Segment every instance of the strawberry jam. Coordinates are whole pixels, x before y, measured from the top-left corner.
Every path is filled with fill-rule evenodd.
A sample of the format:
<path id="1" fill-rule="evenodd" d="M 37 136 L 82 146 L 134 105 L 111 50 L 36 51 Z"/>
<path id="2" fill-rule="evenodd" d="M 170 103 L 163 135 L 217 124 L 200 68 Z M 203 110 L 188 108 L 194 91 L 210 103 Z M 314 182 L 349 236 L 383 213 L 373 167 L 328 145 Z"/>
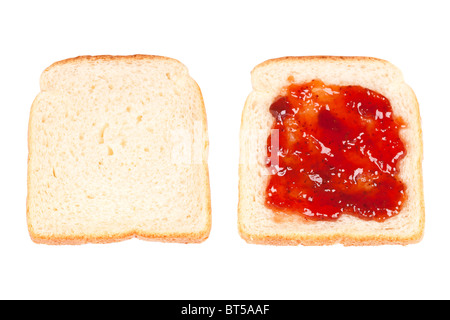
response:
<path id="1" fill-rule="evenodd" d="M 308 83 L 289 85 L 270 107 L 270 111 L 275 119 L 271 134 L 267 141 L 267 164 L 270 174 L 265 196 L 266 206 L 276 211 L 299 214 L 309 219 L 320 220 L 335 220 L 342 214 L 349 214 L 368 220 L 382 221 L 399 213 L 406 198 L 404 185 L 398 177 L 398 163 L 406 154 L 406 150 L 399 136 L 399 130 L 405 126 L 400 118 L 395 118 L 389 101 L 379 93 L 359 86 L 347 86 L 325 85 L 321 80 L 314 80 Z"/>

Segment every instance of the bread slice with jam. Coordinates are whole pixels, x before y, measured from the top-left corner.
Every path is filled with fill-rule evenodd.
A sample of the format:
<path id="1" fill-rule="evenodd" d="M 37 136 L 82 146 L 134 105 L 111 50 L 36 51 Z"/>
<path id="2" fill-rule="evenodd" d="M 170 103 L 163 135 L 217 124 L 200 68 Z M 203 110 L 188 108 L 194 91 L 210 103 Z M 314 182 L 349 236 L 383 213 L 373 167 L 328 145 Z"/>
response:
<path id="1" fill-rule="evenodd" d="M 401 72 L 389 62 L 369 57 L 346 57 L 317 56 L 313 57 L 286 57 L 265 61 L 252 70 L 252 91 L 246 101 L 242 115 L 240 141 L 238 226 L 241 237 L 250 243 L 278 245 L 329 245 L 333 244 L 354 245 L 410 244 L 420 241 L 423 236 L 425 216 L 422 175 L 423 146 L 418 102 L 411 88 L 405 83 Z"/>
<path id="2" fill-rule="evenodd" d="M 57 62 L 44 71 L 40 81 L 41 89 L 32 106 L 29 123 L 29 145 L 27 219 L 30 236 L 35 243 L 60 244 L 107 243 L 136 237 L 147 240 L 184 243 L 201 242 L 208 237 L 211 225 L 211 211 L 207 156 L 208 141 L 205 109 L 200 89 L 183 64 L 174 59 L 156 56 L 137 55 L 133 56 L 85 56 Z"/>

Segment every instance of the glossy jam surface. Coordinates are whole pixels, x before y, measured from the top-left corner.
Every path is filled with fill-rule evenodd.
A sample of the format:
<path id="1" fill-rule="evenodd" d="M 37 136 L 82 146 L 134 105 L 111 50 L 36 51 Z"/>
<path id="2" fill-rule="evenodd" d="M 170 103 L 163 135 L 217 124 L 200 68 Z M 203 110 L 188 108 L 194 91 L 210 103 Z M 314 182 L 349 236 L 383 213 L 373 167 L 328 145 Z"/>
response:
<path id="1" fill-rule="evenodd" d="M 399 213 L 406 198 L 404 185 L 398 177 L 399 170 L 398 163 L 407 154 L 398 132 L 404 125 L 401 119 L 395 118 L 389 101 L 382 95 L 359 86 L 344 86 L 326 85 L 318 79 L 304 84 L 292 84 L 283 90 L 283 94 L 276 99 L 270 107 L 270 111 L 275 120 L 271 133 L 267 141 L 267 164 L 270 174 L 269 180 L 266 190 L 266 206 L 277 211 L 303 215 L 309 219 L 320 220 L 335 220 L 342 214 L 352 214 L 363 219 L 382 221 Z"/>

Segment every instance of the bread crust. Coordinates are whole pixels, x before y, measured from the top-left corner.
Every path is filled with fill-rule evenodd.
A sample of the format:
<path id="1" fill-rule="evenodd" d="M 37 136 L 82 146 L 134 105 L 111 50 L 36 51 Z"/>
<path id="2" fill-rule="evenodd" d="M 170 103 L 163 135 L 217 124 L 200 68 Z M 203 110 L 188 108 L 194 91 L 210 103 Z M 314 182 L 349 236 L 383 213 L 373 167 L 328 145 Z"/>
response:
<path id="1" fill-rule="evenodd" d="M 30 109 L 28 129 L 28 153 L 26 215 L 29 234 L 32 241 L 38 244 L 59 245 L 78 245 L 90 243 L 97 244 L 102 244 L 118 242 L 134 238 L 148 241 L 178 243 L 200 243 L 204 241 L 209 237 L 212 223 L 210 186 L 208 165 L 206 160 L 203 166 L 205 171 L 204 186 L 208 191 L 206 195 L 206 209 L 207 213 L 206 222 L 204 229 L 194 232 L 179 232 L 157 233 L 150 233 L 137 230 L 114 234 L 90 235 L 83 234 L 73 235 L 45 235 L 35 232 L 30 217 L 30 195 L 32 188 L 30 181 L 30 159 L 32 156 L 32 148 L 31 148 L 33 133 L 32 122 L 31 120 L 34 116 L 37 101 L 39 97 L 36 97 Z M 157 60 L 174 62 L 185 68 L 184 64 L 175 59 L 163 56 L 138 54 L 129 56 L 121 55 L 104 55 L 94 56 L 86 55 L 66 59 L 53 63 L 42 72 L 41 78 L 49 71 L 55 67 L 70 64 L 87 62 L 118 61 L 128 61 L 131 63 L 138 61 L 149 60 Z M 201 120 L 204 125 L 204 131 L 206 142 L 206 151 L 209 144 L 207 132 L 207 116 L 202 93 L 198 84 L 191 78 L 194 84 L 201 102 Z"/>
<path id="2" fill-rule="evenodd" d="M 420 190 L 419 199 L 419 207 L 415 209 L 419 211 L 419 222 L 417 228 L 411 233 L 407 235 L 401 234 L 387 236 L 382 234 L 378 235 L 370 234 L 361 235 L 339 232 L 333 232 L 331 227 L 328 233 L 323 234 L 307 233 L 298 233 L 292 232 L 274 233 L 272 229 L 267 231 L 261 230 L 255 231 L 252 227 L 244 223 L 244 218 L 250 209 L 243 204 L 243 193 L 245 188 L 242 184 L 242 178 L 246 173 L 247 168 L 240 164 L 239 169 L 239 192 L 238 215 L 238 231 L 240 235 L 246 242 L 254 244 L 273 245 L 294 245 L 317 246 L 340 244 L 347 246 L 401 245 L 406 245 L 420 242 L 423 238 L 425 223 L 425 208 L 423 190 L 423 176 L 422 172 L 423 146 L 422 132 L 419 105 L 417 98 L 411 88 L 407 86 L 413 98 L 414 103 L 410 106 L 414 115 L 415 115 L 417 124 L 416 133 L 419 137 L 420 143 L 416 146 L 419 156 L 415 165 L 416 173 L 419 177 Z M 331 63 L 338 63 L 347 62 L 351 63 L 356 61 L 366 63 L 375 62 L 383 65 L 387 68 L 396 69 L 401 76 L 400 72 L 396 67 L 386 60 L 371 57 L 353 56 L 286 56 L 265 61 L 257 65 L 252 71 L 252 81 L 254 80 L 255 74 L 259 69 L 269 67 L 275 67 L 280 64 L 287 64 L 308 63 L 313 61 Z M 246 111 L 251 109 L 250 94 L 245 103 L 241 120 L 241 145 L 244 123 L 248 121 L 245 117 Z M 269 111 L 269 106 L 267 106 L 267 114 Z M 307 223 L 315 223 L 312 220 Z M 330 221 L 331 224 L 335 222 Z"/>
<path id="3" fill-rule="evenodd" d="M 313 235 L 305 235 L 305 236 L 285 234 L 258 234 L 248 233 L 243 226 L 239 223 L 239 233 L 246 242 L 253 244 L 283 246 L 295 246 L 299 245 L 308 246 L 321 246 L 339 244 L 346 246 L 367 246 L 390 245 L 406 245 L 420 242 L 423 238 L 423 231 L 418 232 L 408 237 L 385 237 L 368 235 L 364 236 L 359 236 L 348 234 Z M 421 224 L 422 231 L 424 222 L 422 219 Z"/>
<path id="4" fill-rule="evenodd" d="M 276 64 L 282 62 L 294 63 L 298 62 L 321 61 L 335 62 L 350 61 L 361 61 L 365 62 L 370 61 L 374 61 L 382 63 L 394 67 L 391 63 L 386 60 L 378 58 L 373 57 L 359 56 L 331 56 L 319 55 L 317 56 L 288 56 L 271 59 L 262 62 L 253 68 L 255 69 L 261 68 L 272 64 Z"/>
<path id="5" fill-rule="evenodd" d="M 31 226 L 29 226 L 29 231 L 30 237 L 34 243 L 52 245 L 78 245 L 91 243 L 94 244 L 104 244 L 125 241 L 134 238 L 142 240 L 158 242 L 183 243 L 185 244 L 192 243 L 200 243 L 206 240 L 209 235 L 209 229 L 196 233 L 169 233 L 165 234 L 147 233 L 141 233 L 138 231 L 110 235 L 98 236 L 80 235 L 74 236 L 46 236 L 34 233 Z"/>
<path id="6" fill-rule="evenodd" d="M 162 56 L 154 55 L 134 54 L 136 55 L 97 55 L 99 56 L 85 55 L 79 56 L 65 59 L 55 62 L 45 69 L 44 73 L 45 72 L 56 66 L 72 63 L 78 63 L 87 61 L 91 62 L 100 61 L 119 61 L 117 60 L 128 61 L 151 60 L 159 60 L 174 61 L 182 64 L 181 62 L 175 59 L 167 57 Z"/>

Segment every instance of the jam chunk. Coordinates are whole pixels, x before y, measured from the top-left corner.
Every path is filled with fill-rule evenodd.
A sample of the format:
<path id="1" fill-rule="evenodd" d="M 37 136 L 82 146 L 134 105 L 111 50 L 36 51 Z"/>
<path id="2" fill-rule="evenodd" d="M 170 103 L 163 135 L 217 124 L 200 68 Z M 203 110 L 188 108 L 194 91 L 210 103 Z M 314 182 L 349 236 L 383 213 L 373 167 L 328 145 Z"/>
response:
<path id="1" fill-rule="evenodd" d="M 289 85 L 270 107 L 270 111 L 274 119 L 272 130 L 277 130 L 277 135 L 271 134 L 267 140 L 267 166 L 271 174 L 268 183 L 265 196 L 266 205 L 273 210 L 302 215 L 313 220 L 334 220 L 343 214 L 350 214 L 368 220 L 382 221 L 399 213 L 406 199 L 405 186 L 398 176 L 399 170 L 399 161 L 406 156 L 406 148 L 398 135 L 404 123 L 399 118 L 395 118 L 389 101 L 379 93 L 359 86 L 347 86 L 325 85 L 321 80 L 314 80 L 308 83 Z M 278 141 L 272 141 L 275 136 Z"/>

